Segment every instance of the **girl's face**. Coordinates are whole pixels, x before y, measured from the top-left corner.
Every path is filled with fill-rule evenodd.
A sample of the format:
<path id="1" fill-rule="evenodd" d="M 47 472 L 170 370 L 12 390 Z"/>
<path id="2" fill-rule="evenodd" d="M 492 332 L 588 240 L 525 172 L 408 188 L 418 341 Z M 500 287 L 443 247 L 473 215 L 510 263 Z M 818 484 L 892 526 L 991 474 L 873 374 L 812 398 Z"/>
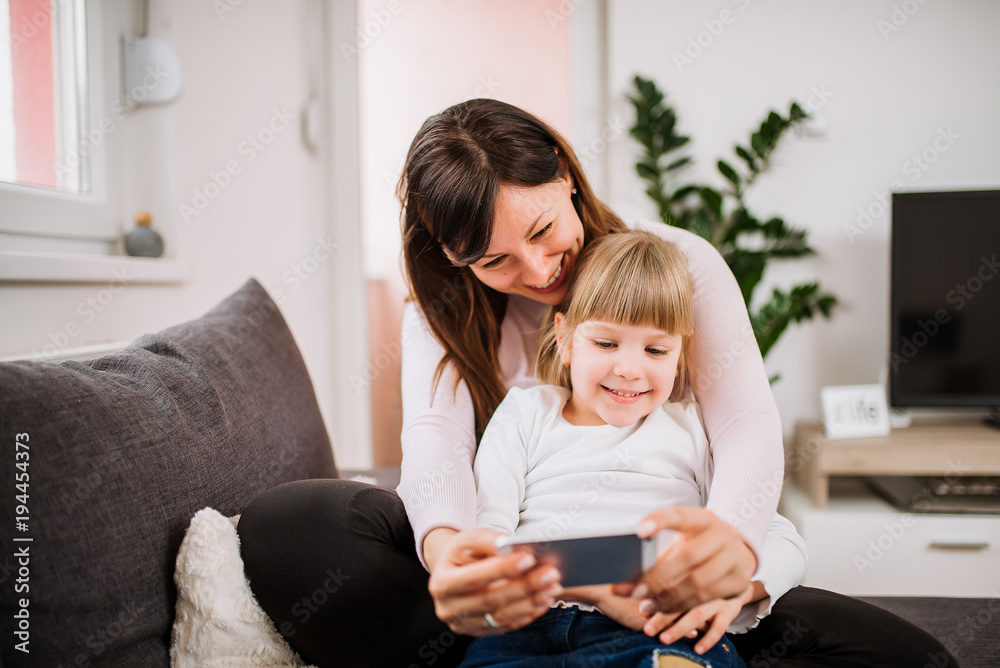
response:
<path id="1" fill-rule="evenodd" d="M 627 426 L 633 424 L 665 403 L 671 394 L 677 374 L 683 338 L 649 326 L 636 326 L 589 320 L 578 324 L 569 341 L 559 334 L 562 361 L 569 364 L 573 392 L 562 414 L 571 424 Z M 558 332 L 566 324 L 560 312 L 554 320 Z"/>
<path id="2" fill-rule="evenodd" d="M 470 267 L 477 278 L 488 286 L 502 293 L 521 295 L 548 305 L 560 304 L 566 295 L 575 265 L 584 244 L 583 225 L 571 201 L 572 180 L 568 177 L 560 181 L 529 188 L 503 186 L 499 191 L 493 237 L 485 255 Z"/>

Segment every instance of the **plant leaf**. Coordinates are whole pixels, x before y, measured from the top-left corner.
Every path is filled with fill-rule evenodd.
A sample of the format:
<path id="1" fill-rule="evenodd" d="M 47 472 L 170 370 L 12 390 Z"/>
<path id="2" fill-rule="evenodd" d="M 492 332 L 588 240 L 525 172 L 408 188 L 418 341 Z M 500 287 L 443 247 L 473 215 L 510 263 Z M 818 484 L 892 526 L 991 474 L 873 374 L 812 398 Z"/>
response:
<path id="1" fill-rule="evenodd" d="M 732 183 L 738 192 L 741 184 L 741 180 L 737 172 L 726 162 L 720 159 L 717 164 L 718 169 L 726 179 Z"/>
<path id="2" fill-rule="evenodd" d="M 717 190 L 704 186 L 699 190 L 701 198 L 710 214 L 717 220 L 721 220 L 722 216 L 722 209 L 723 197 Z"/>
<path id="3" fill-rule="evenodd" d="M 638 162 L 635 166 L 638 175 L 643 178 L 651 181 L 655 181 L 659 175 L 658 171 L 647 163 L 643 162 Z"/>
<path id="4" fill-rule="evenodd" d="M 689 156 L 687 156 L 674 161 L 666 166 L 664 169 L 665 172 L 673 171 L 682 167 L 692 162 L 692 158 Z"/>
<path id="5" fill-rule="evenodd" d="M 736 154 L 746 162 L 749 169 L 753 172 L 757 171 L 756 161 L 753 157 L 744 147 L 737 145 L 735 149 Z"/>
<path id="6" fill-rule="evenodd" d="M 773 136 L 776 138 L 784 128 L 786 122 L 776 111 L 770 111 L 767 120 L 767 124 Z"/>
<path id="7" fill-rule="evenodd" d="M 819 295 L 819 283 L 809 283 L 795 286 L 787 293 L 775 288 L 770 300 L 750 317 L 762 355 L 766 354 L 792 322 L 799 323 L 813 318 L 817 309 L 827 318 L 832 308 L 836 303 L 836 298 L 831 295 Z"/>
<path id="8" fill-rule="evenodd" d="M 665 144 L 665 152 L 673 151 L 685 145 L 689 142 L 690 138 L 686 136 L 671 136 Z"/>
<path id="9" fill-rule="evenodd" d="M 687 185 L 689 186 L 684 186 L 674 191 L 672 198 L 675 201 L 679 201 L 685 198 L 695 192 L 700 191 L 700 186 L 694 185 Z"/>

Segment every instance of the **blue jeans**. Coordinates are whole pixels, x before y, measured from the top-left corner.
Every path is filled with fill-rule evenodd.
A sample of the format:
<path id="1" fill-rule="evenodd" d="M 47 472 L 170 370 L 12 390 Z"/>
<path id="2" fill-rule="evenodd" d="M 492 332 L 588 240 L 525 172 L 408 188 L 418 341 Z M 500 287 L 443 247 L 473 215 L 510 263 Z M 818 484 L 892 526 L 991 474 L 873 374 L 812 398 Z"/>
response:
<path id="1" fill-rule="evenodd" d="M 469 647 L 460 668 L 500 667 L 505 668 L 644 668 L 656 666 L 653 657 L 657 655 L 681 655 L 701 665 L 716 668 L 746 668 L 727 637 L 700 656 L 693 651 L 695 640 L 682 639 L 670 645 L 664 645 L 657 639 L 626 628 L 600 613 L 583 611 L 576 607 L 552 609 L 536 621 L 521 629 L 500 635 L 477 638 Z"/>

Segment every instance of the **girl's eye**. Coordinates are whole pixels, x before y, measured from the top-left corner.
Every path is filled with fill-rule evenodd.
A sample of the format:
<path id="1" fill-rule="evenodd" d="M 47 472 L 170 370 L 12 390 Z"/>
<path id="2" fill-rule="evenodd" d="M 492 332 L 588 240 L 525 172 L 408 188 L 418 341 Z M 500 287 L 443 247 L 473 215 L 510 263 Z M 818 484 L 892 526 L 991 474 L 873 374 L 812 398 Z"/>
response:
<path id="1" fill-rule="evenodd" d="M 542 235 L 553 227 L 553 223 L 550 223 L 544 227 L 535 234 L 532 238 L 535 239 L 540 238 Z"/>
<path id="2" fill-rule="evenodd" d="M 664 356 L 669 354 L 668 350 L 656 348 L 646 348 L 646 352 L 652 355 L 659 356 Z"/>
<path id="3" fill-rule="evenodd" d="M 498 257 L 483 265 L 483 268 L 492 268 L 498 266 L 503 258 L 502 256 Z"/>
<path id="4" fill-rule="evenodd" d="M 604 349 L 609 349 L 614 347 L 615 345 L 614 343 L 607 341 L 594 341 L 594 344 L 598 347 Z"/>

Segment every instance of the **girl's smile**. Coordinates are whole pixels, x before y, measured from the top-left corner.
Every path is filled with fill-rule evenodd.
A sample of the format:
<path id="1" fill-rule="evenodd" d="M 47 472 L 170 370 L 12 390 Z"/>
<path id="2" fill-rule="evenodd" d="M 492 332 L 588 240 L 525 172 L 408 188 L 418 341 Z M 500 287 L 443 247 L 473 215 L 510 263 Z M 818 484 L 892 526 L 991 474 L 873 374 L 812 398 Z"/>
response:
<path id="1" fill-rule="evenodd" d="M 627 393 L 623 391 L 615 390 L 602 386 L 611 396 L 612 400 L 621 403 L 631 403 L 638 400 L 641 395 L 645 394 L 649 390 L 642 392 L 635 392 Z"/>

